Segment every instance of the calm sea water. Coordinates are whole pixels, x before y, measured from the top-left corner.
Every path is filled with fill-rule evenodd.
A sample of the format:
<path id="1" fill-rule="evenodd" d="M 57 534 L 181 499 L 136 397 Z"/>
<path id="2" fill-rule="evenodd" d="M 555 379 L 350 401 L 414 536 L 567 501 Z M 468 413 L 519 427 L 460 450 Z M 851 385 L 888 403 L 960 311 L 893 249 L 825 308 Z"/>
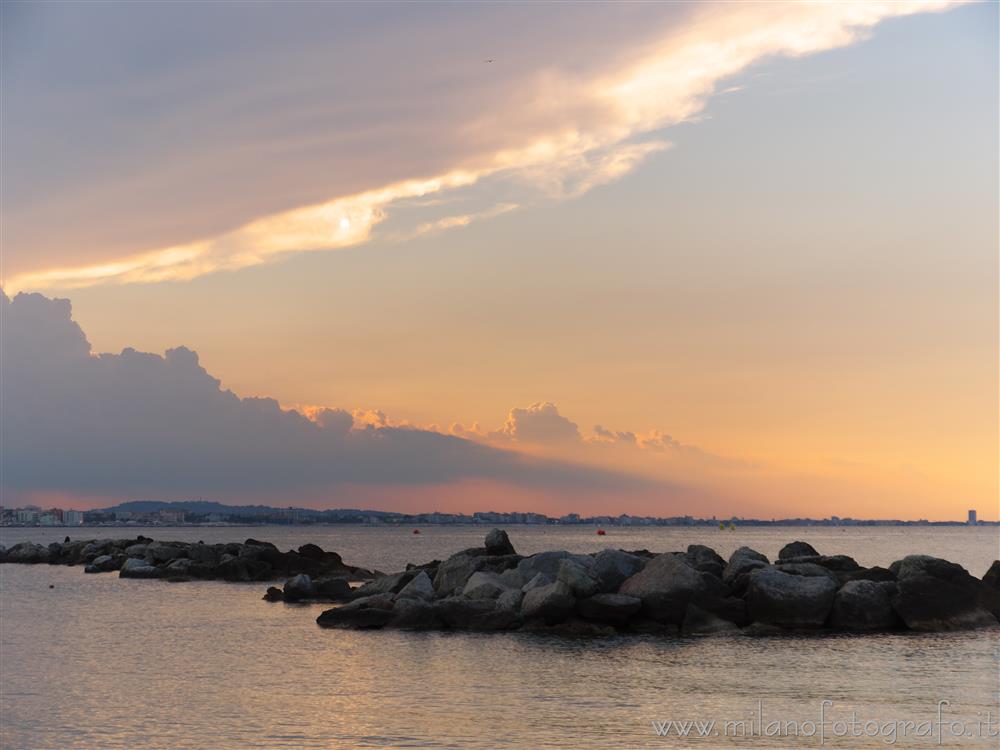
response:
<path id="1" fill-rule="evenodd" d="M 0 565 L 0 748 L 19 748 L 597 748 L 797 748 L 822 746 L 819 737 L 806 737 L 826 706 L 825 747 L 938 747 L 937 706 L 944 700 L 943 747 L 1000 747 L 984 721 L 1000 713 L 1000 633 L 752 638 L 741 636 L 692 639 L 635 636 L 585 639 L 519 634 L 360 632 L 320 630 L 313 622 L 324 606 L 269 604 L 260 600 L 264 586 L 203 582 L 179 584 L 119 579 L 115 574 L 84 575 L 81 568 Z M 608 546 L 669 552 L 695 542 L 712 544 L 723 556 L 745 543 L 771 556 L 786 542 L 799 537 L 823 552 L 850 554 L 866 565 L 885 565 L 905 554 L 923 552 L 955 560 L 979 577 L 1000 553 L 998 530 L 985 528 L 869 529 L 609 529 L 606 537 L 595 537 L 593 529 L 510 527 L 511 539 L 521 553 L 560 548 L 589 552 Z M 426 527 L 418 537 L 408 529 L 356 527 L 220 527 L 128 530 L 156 538 L 216 541 L 261 538 L 286 549 L 310 541 L 340 552 L 348 562 L 389 572 L 479 544 L 486 529 L 474 527 Z M 717 721 L 705 737 L 658 737 L 652 721 Z M 66 529 L 2 529 L 0 543 L 62 540 Z M 70 530 L 71 537 L 126 536 L 122 529 Z M 837 731 L 876 732 L 881 736 L 837 738 Z M 890 729 L 907 720 L 917 725 L 904 737 Z M 742 735 L 799 731 L 799 736 L 737 736 Z M 854 728 L 845 723 L 854 711 L 860 720 Z M 951 738 L 959 728 L 973 736 Z"/>

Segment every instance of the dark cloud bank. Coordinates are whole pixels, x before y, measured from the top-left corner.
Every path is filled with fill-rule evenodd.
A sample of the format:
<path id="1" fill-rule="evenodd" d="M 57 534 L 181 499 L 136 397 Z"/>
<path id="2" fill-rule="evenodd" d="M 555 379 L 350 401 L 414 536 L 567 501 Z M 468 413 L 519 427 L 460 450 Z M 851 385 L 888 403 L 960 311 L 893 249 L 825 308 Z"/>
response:
<path id="1" fill-rule="evenodd" d="M 2 486 L 5 497 L 41 492 L 166 499 L 197 496 L 224 497 L 313 493 L 318 502 L 334 495 L 338 487 L 374 485 L 421 486 L 476 479 L 553 492 L 651 490 L 655 485 L 642 478 L 559 462 L 539 460 L 436 432 L 390 427 L 353 429 L 349 413 L 331 409 L 311 420 L 297 412 L 282 410 L 274 399 L 236 397 L 200 366 L 196 353 L 181 346 L 161 356 L 126 349 L 119 354 L 94 355 L 83 331 L 72 319 L 70 301 L 20 293 L 12 300 L 0 291 L 2 407 Z"/>

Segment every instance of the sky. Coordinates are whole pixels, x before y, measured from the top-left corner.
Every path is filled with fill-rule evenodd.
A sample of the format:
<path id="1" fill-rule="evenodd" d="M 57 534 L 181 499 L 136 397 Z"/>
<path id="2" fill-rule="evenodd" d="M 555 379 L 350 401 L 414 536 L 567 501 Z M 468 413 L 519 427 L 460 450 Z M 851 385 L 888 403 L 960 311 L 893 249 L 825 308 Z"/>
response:
<path id="1" fill-rule="evenodd" d="M 3 502 L 92 507 L 129 499 L 207 499 L 407 510 L 486 510 L 754 517 L 827 516 L 958 519 L 971 507 L 990 520 L 998 517 L 998 4 L 992 3 L 167 4 L 9 3 L 2 4 L 2 302 Z"/>

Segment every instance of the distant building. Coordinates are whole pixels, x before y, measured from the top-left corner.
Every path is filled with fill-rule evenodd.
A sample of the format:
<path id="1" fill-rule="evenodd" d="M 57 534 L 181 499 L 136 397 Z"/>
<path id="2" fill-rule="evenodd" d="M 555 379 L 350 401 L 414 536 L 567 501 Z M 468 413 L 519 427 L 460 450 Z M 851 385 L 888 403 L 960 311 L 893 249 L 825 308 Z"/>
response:
<path id="1" fill-rule="evenodd" d="M 68 526 L 72 526 L 81 525 L 83 522 L 83 514 L 81 511 L 71 510 L 67 510 L 63 512 L 63 523 Z"/>
<path id="2" fill-rule="evenodd" d="M 968 514 L 967 525 L 977 525 L 978 522 L 977 517 L 977 510 L 973 509 L 968 510 Z"/>
<path id="3" fill-rule="evenodd" d="M 26 509 L 19 509 L 15 511 L 16 522 L 24 524 L 33 524 L 37 522 L 39 515 L 36 510 Z"/>

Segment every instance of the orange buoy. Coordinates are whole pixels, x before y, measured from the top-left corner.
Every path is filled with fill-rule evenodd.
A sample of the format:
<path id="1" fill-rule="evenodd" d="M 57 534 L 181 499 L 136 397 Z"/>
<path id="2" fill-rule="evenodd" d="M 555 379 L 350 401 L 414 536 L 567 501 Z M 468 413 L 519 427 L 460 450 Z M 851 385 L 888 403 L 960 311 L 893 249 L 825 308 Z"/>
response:
<path id="1" fill-rule="evenodd" d="M 596 533 L 598 533 L 596 534 L 602 536 L 606 535 L 606 531 L 603 529 L 598 529 Z"/>

